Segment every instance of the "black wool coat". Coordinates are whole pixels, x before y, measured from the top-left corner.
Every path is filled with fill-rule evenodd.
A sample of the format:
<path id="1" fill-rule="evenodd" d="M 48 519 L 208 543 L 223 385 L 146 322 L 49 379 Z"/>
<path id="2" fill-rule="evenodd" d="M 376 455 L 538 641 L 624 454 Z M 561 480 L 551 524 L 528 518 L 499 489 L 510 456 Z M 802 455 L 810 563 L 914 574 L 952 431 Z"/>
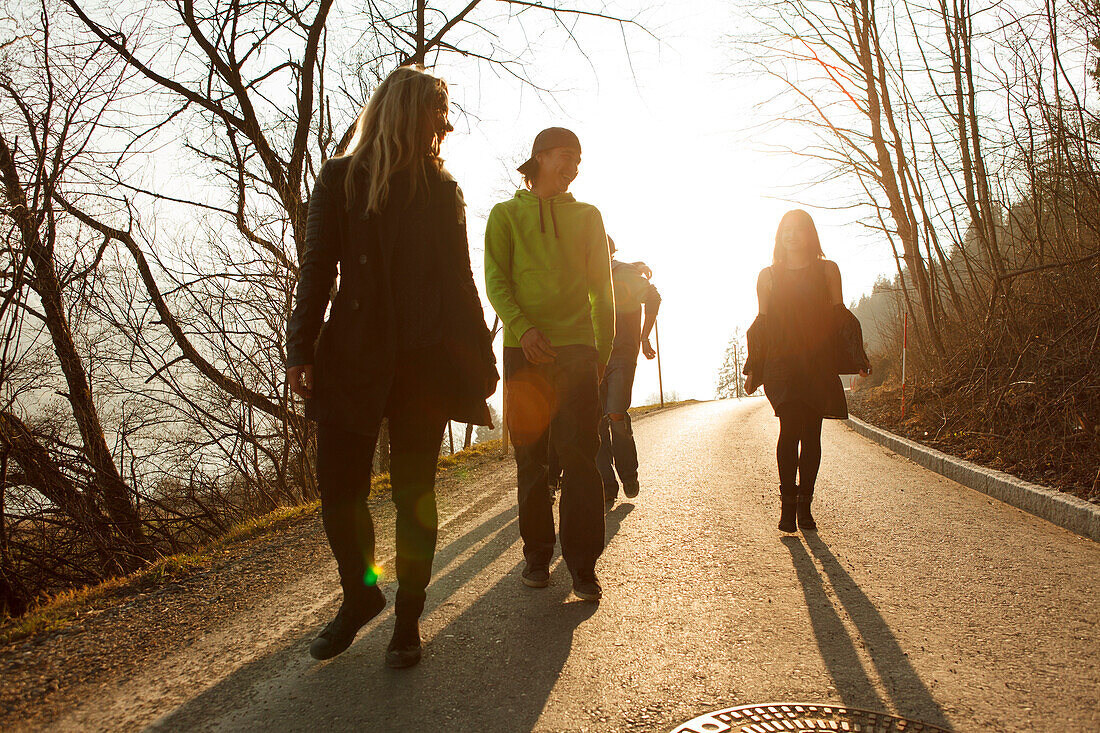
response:
<path id="1" fill-rule="evenodd" d="M 422 249 L 443 260 L 438 281 L 429 285 L 440 288 L 443 296 L 443 358 L 438 366 L 447 415 L 451 420 L 482 425 L 492 424 L 485 399 L 494 392 L 499 377 L 481 302 L 471 272 L 463 195 L 451 174 L 428 165 L 427 202 L 395 216 L 367 215 L 365 204 L 347 206 L 344 184 L 348 158 L 327 160 L 320 171 L 308 207 L 305 250 L 301 260 L 294 307 L 287 329 L 287 366 L 313 364 L 313 396 L 306 404 L 306 416 L 316 421 L 333 423 L 346 430 L 367 434 L 375 431 L 380 423 L 392 383 L 397 352 L 397 338 L 391 263 L 394 249 L 407 237 L 421 237 Z M 339 285 L 326 321 L 322 321 L 339 271 Z"/>

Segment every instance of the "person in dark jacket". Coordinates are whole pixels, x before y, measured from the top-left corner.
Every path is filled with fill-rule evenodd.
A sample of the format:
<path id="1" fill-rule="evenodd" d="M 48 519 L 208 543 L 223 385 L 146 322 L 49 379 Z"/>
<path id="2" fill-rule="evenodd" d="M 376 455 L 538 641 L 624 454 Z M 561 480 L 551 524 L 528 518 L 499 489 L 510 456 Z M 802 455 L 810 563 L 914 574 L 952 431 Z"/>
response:
<path id="1" fill-rule="evenodd" d="M 383 81 L 360 115 L 355 138 L 346 155 L 327 161 L 320 170 L 309 204 L 305 246 L 287 338 L 287 378 L 290 389 L 306 399 L 306 415 L 317 422 L 317 474 L 325 530 L 338 566 L 344 599 L 338 613 L 310 646 L 311 656 L 324 660 L 345 651 L 360 628 L 385 607 L 374 556 L 374 530 L 368 506 L 373 457 L 382 418 L 389 418 L 392 496 L 396 506 L 396 622 L 385 660 L 390 667 L 412 666 L 422 657 L 418 621 L 423 609 L 436 545 L 437 519 L 434 485 L 438 454 L 447 420 L 491 425 L 485 399 L 495 391 L 498 375 L 482 308 L 471 271 L 462 193 L 439 157 L 441 141 L 450 130 L 446 82 L 413 67 L 401 67 Z M 339 283 L 327 321 L 321 324 L 339 270 Z"/>
<path id="2" fill-rule="evenodd" d="M 603 482 L 605 503 L 613 503 L 618 494 L 620 479 L 625 497 L 634 499 L 639 494 L 638 457 L 629 415 L 633 386 L 639 351 L 649 360 L 657 355 L 649 339 L 661 304 L 661 296 L 650 280 L 653 272 L 642 263 L 625 263 L 614 259 L 616 248 L 614 241 L 608 236 L 616 310 L 616 329 L 612 352 L 600 386 L 600 393 L 603 416 L 600 426 L 600 450 L 597 456 L 597 463 Z"/>
<path id="3" fill-rule="evenodd" d="M 628 498 L 636 497 L 638 492 L 637 455 L 628 412 L 630 405 L 639 344 L 643 354 L 651 361 L 657 354 L 649 339 L 661 302 L 660 294 L 650 282 L 653 276 L 653 270 L 643 261 L 624 263 L 614 259 L 616 249 L 613 239 L 608 237 L 616 312 L 616 333 L 609 362 L 600 386 L 601 408 L 604 414 L 600 424 L 600 449 L 597 455 L 597 464 L 605 487 L 605 509 L 613 503 L 618 491 L 617 470 Z M 563 469 L 551 433 L 548 462 L 551 503 L 560 487 Z M 612 407 L 619 406 L 615 411 L 608 407 L 608 390 L 614 393 Z M 608 416 L 610 412 L 618 413 L 618 417 Z M 644 323 L 641 318 L 644 305 Z"/>
<path id="4" fill-rule="evenodd" d="M 823 418 L 844 419 L 848 417 L 846 402 L 839 376 L 841 365 L 854 359 L 841 357 L 840 326 L 849 324 L 844 314 L 851 315 L 843 305 L 841 277 L 838 265 L 824 257 L 815 225 L 809 213 L 799 209 L 787 212 L 782 218 L 776 234 L 772 265 L 761 271 L 758 280 L 759 315 L 748 333 L 749 355 L 745 369 L 745 389 L 750 395 L 762 384 L 780 422 L 777 456 L 781 498 L 780 531 L 795 532 L 797 527 L 809 531 L 817 528 L 810 509 L 821 456 L 821 430 Z M 869 367 L 856 322 L 859 373 L 865 376 Z"/>

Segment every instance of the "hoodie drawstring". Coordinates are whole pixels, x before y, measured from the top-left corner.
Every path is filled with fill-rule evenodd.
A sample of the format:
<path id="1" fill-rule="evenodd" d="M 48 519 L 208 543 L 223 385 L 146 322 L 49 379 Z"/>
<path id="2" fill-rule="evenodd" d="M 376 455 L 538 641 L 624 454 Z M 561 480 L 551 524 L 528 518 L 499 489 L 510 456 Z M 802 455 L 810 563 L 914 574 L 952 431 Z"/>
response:
<path id="1" fill-rule="evenodd" d="M 547 200 L 554 236 L 555 238 L 559 238 L 559 236 L 553 204 L 553 198 Z M 540 233 L 545 233 L 544 217 L 541 197 L 535 196 L 537 203 L 539 214 Z"/>

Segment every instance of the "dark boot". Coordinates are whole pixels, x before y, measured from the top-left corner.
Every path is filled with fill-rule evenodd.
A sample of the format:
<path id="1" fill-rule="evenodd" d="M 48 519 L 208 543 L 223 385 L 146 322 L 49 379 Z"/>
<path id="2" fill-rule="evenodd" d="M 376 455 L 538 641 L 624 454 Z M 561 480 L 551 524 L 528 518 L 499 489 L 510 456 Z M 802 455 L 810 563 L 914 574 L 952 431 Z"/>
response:
<path id="1" fill-rule="evenodd" d="M 575 572 L 571 572 L 573 579 L 573 590 L 575 595 L 579 598 L 586 601 L 597 601 L 601 599 L 602 595 L 602 588 L 596 575 L 594 569 L 585 569 Z"/>
<path id="2" fill-rule="evenodd" d="M 385 608 L 385 599 L 381 591 L 376 587 L 367 588 L 359 597 L 350 597 L 346 594 L 343 602 L 334 620 L 327 625 L 312 643 L 309 650 L 311 657 L 320 660 L 329 659 L 345 651 L 353 641 L 360 628 Z"/>
<path id="3" fill-rule="evenodd" d="M 781 493 L 781 516 L 778 529 L 784 532 L 796 532 L 796 514 L 798 502 L 797 486 L 785 487 L 781 485 L 780 489 Z"/>
<path id="4" fill-rule="evenodd" d="M 422 654 L 422 647 L 418 625 L 418 618 L 407 616 L 397 616 L 393 636 L 387 648 L 385 658 L 387 666 L 394 668 L 407 668 L 415 665 L 420 661 Z"/>
<path id="5" fill-rule="evenodd" d="M 817 529 L 816 523 L 811 513 L 811 506 L 813 495 L 813 486 L 808 489 L 801 487 L 799 489 L 797 503 L 797 523 L 799 529 L 813 531 Z"/>

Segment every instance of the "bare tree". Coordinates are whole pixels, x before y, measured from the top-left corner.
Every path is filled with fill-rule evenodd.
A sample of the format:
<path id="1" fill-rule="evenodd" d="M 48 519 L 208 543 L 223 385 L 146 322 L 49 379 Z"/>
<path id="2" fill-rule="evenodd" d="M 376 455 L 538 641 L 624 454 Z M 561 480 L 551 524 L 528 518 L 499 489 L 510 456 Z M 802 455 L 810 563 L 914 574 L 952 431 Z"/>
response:
<path id="1" fill-rule="evenodd" d="M 0 184 L 3 194 L 3 212 L 12 224 L 6 247 L 18 264 L 8 300 L 13 303 L 23 296 L 24 282 L 42 310 L 36 313 L 49 337 L 64 379 L 65 393 L 81 440 L 81 456 L 92 473 L 83 494 L 62 477 L 18 417 L 8 412 L 1 423 L 4 442 L 22 468 L 24 479 L 36 478 L 39 488 L 61 501 L 60 506 L 87 529 L 103 560 L 121 570 L 133 569 L 152 556 L 152 544 L 145 536 L 132 492 L 119 471 L 106 438 L 83 355 L 74 339 L 70 311 L 64 294 L 85 277 L 103 251 L 94 249 L 91 264 L 79 270 L 57 256 L 71 257 L 71 249 L 92 244 L 64 217 L 57 205 L 57 193 L 70 168 L 96 132 L 104 109 L 111 104 L 121 82 L 117 74 L 96 60 L 80 60 L 80 50 L 52 44 L 48 13 L 43 5 L 30 64 L 9 67 L 0 79 L 0 88 L 5 94 L 7 130 L 0 131 Z M 22 136 L 26 149 L 10 141 L 13 133 Z"/>
<path id="2" fill-rule="evenodd" d="M 524 48 L 506 49 L 488 26 L 536 14 L 557 24 L 570 39 L 578 21 L 637 23 L 599 13 L 523 3 L 470 2 L 447 9 L 438 3 L 369 1 L 362 9 L 346 10 L 326 0 L 146 4 L 123 11 L 73 0 L 44 0 L 41 9 L 12 24 L 28 31 L 0 49 L 4 116 L 0 124 L 0 185 L 8 229 L 0 262 L 0 319 L 5 331 L 0 363 L 0 602 L 17 614 L 39 591 L 134 568 L 157 552 L 181 550 L 262 509 L 315 497 L 312 432 L 282 380 L 283 338 L 297 277 L 308 195 L 320 164 L 350 142 L 358 107 L 390 69 L 413 60 L 429 65 L 446 53 L 471 58 L 540 89 L 527 72 Z"/>
<path id="3" fill-rule="evenodd" d="M 747 356 L 747 350 L 744 332 L 738 327 L 729 340 L 724 356 L 723 363 L 719 370 L 716 389 L 716 396 L 720 399 L 735 397 L 740 398 L 745 397 L 743 370 Z"/>

